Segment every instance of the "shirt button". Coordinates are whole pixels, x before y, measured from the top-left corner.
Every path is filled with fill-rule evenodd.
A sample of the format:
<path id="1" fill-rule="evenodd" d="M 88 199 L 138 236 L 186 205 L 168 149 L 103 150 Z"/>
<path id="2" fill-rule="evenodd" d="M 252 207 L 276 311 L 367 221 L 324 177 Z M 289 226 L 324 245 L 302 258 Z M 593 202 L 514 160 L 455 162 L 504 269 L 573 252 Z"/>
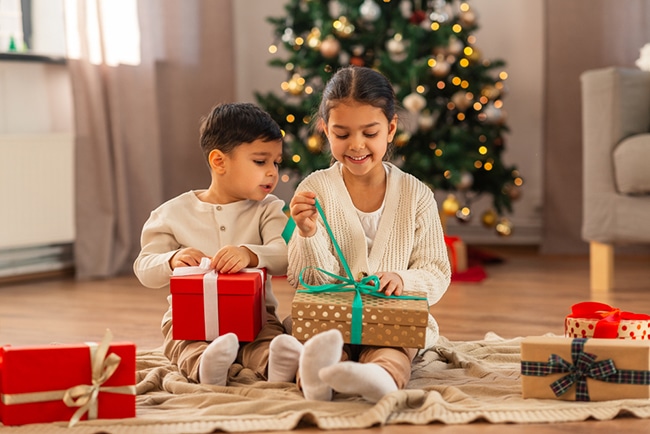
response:
<path id="1" fill-rule="evenodd" d="M 222 209 L 222 206 L 218 206 L 215 208 L 219 211 L 223 210 Z"/>
<path id="2" fill-rule="evenodd" d="M 226 227 L 225 226 L 221 226 L 220 229 L 221 231 L 225 231 L 226 229 Z"/>

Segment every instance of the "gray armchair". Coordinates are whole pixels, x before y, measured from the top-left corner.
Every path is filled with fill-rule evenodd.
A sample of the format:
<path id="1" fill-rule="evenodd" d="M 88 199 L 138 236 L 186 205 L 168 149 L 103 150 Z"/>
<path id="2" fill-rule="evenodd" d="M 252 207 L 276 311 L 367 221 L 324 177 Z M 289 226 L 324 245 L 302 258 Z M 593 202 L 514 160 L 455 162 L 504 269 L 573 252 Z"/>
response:
<path id="1" fill-rule="evenodd" d="M 583 171 L 583 213 L 582 238 L 590 243 L 590 277 L 592 290 L 610 290 L 614 284 L 614 245 L 650 243 L 650 72 L 629 68 L 609 68 L 586 71 L 581 76 L 582 104 Z"/>

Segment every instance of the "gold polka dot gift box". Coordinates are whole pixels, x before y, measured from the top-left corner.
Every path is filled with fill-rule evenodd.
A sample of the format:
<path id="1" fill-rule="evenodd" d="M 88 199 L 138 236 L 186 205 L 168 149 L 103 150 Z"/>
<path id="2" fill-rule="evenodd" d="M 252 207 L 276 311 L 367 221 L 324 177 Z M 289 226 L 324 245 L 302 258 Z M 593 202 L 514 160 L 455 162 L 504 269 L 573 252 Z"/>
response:
<path id="1" fill-rule="evenodd" d="M 307 292 L 297 291 L 292 302 L 292 334 L 302 342 L 319 333 L 332 329 L 340 330 L 346 343 L 383 346 L 418 348 L 424 348 L 428 318 L 428 303 L 424 292 L 403 292 L 407 296 L 413 296 L 419 299 L 407 299 L 396 297 L 383 298 L 367 294 L 358 295 L 354 291 L 346 292 Z M 355 298 L 361 301 L 362 306 L 355 306 Z"/>
<path id="2" fill-rule="evenodd" d="M 622 311 L 603 303 L 595 302 L 581 302 L 572 306 L 571 313 L 565 317 L 565 337 L 578 338 L 592 338 L 646 340 L 650 339 L 650 315 Z"/>

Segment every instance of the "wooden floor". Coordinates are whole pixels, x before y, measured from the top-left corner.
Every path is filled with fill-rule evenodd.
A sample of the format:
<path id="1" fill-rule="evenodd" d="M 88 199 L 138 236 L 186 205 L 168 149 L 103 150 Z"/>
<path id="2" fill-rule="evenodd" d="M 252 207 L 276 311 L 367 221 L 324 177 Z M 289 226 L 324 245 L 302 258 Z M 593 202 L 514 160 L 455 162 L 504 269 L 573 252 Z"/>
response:
<path id="1" fill-rule="evenodd" d="M 503 259 L 502 263 L 485 266 L 489 278 L 480 283 L 452 283 L 444 297 L 432 310 L 440 325 L 442 335 L 452 340 L 474 340 L 483 338 L 486 332 L 493 331 L 505 338 L 551 333 L 562 334 L 564 318 L 573 303 L 589 300 L 601 301 L 622 309 L 642 313 L 650 313 L 650 256 L 616 256 L 615 289 L 609 293 L 590 293 L 588 283 L 588 256 L 555 256 L 539 255 L 534 247 L 486 247 L 473 250 Z M 167 289 L 154 290 L 142 287 L 134 277 L 128 276 L 107 280 L 80 282 L 60 277 L 24 282 L 0 283 L 0 345 L 10 344 L 16 346 L 55 342 L 66 343 L 101 340 L 106 328 L 110 328 L 116 340 L 134 341 L 140 349 L 152 349 L 161 345 L 160 320 L 167 307 Z M 603 433 L 650 433 L 650 421 L 621 417 L 611 421 L 588 421 L 579 423 L 511 425 L 480 423 L 458 426 L 433 425 L 427 426 L 391 426 L 362 430 L 347 430 L 345 434 L 424 434 L 435 428 L 437 433 L 517 433 L 538 434 L 568 432 Z M 274 288 L 280 303 L 281 318 L 288 315 L 292 293 L 284 279 L 275 279 Z"/>

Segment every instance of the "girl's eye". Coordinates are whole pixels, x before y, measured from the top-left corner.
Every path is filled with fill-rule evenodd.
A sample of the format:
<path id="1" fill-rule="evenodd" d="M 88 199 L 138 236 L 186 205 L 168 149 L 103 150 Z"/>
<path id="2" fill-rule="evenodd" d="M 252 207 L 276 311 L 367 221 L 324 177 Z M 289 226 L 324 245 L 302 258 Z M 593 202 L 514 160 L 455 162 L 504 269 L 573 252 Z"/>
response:
<path id="1" fill-rule="evenodd" d="M 347 133 L 346 135 L 343 135 L 335 134 L 335 137 L 338 139 L 343 140 L 347 138 L 348 137 Z"/>
<path id="2" fill-rule="evenodd" d="M 371 138 L 375 137 L 375 135 L 376 137 L 378 133 L 374 132 L 376 133 L 365 133 L 365 136 Z"/>

